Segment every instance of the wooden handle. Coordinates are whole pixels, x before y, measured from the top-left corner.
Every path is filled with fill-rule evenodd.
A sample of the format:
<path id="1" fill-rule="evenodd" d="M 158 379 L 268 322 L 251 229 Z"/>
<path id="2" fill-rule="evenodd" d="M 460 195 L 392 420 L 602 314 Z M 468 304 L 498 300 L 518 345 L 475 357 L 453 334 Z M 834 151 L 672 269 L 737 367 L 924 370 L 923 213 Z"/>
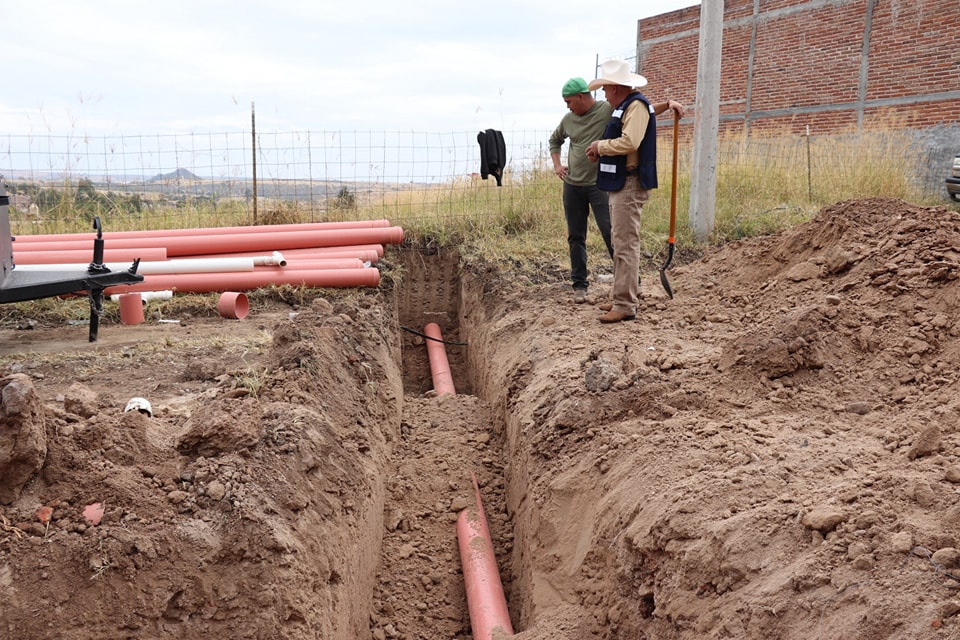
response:
<path id="1" fill-rule="evenodd" d="M 673 244 L 675 240 L 677 189 L 678 163 L 678 144 L 679 124 L 680 118 L 677 112 L 673 111 L 674 118 L 673 127 L 673 147 L 672 170 L 671 195 L 670 225 L 669 236 L 669 243 Z"/>

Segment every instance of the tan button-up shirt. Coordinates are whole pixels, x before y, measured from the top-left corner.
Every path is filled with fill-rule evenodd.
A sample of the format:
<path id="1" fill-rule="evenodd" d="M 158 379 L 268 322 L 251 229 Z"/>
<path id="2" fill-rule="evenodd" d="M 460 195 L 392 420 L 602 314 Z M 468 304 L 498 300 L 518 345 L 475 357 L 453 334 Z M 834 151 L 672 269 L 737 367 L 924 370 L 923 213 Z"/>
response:
<path id="1" fill-rule="evenodd" d="M 643 101 L 638 100 L 631 103 L 622 117 L 622 131 L 619 138 L 599 141 L 598 148 L 600 155 L 607 156 L 627 155 L 627 168 L 632 169 L 637 167 L 639 163 L 639 157 L 638 148 L 645 134 L 650 117 L 650 112 L 647 106 Z"/>

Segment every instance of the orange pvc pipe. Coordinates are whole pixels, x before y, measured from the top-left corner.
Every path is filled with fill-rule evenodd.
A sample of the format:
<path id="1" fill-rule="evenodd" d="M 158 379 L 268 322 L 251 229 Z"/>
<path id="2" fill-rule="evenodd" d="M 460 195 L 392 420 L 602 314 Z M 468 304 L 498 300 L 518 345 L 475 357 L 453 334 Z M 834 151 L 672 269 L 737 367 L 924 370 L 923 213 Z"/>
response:
<path id="1" fill-rule="evenodd" d="M 13 258 L 14 264 L 89 264 L 93 257 L 93 249 L 92 244 L 85 250 L 74 249 L 70 250 L 38 251 L 19 251 L 14 242 Z M 104 252 L 104 262 L 131 262 L 139 257 L 143 261 L 167 261 L 167 254 L 166 249 L 159 247 L 124 249 L 109 248 L 105 245 Z"/>
<path id="2" fill-rule="evenodd" d="M 232 319 L 242 319 L 246 317 L 249 311 L 249 300 L 243 292 L 223 292 L 219 298 L 217 308 L 220 315 L 225 318 Z"/>
<path id="3" fill-rule="evenodd" d="M 120 238 L 175 237 L 195 235 L 230 234 L 262 233 L 292 231 L 329 230 L 359 228 L 381 228 L 391 226 L 387 219 L 369 220 L 268 225 L 257 225 L 199 228 L 114 231 L 109 232 L 109 238 Z M 96 232 L 82 232 L 84 233 L 17 235 L 17 241 L 26 242 L 77 241 L 89 241 L 96 238 Z"/>
<path id="4" fill-rule="evenodd" d="M 299 254 L 310 255 L 315 255 L 318 257 L 329 255 L 334 255 L 375 254 L 378 259 L 384 255 L 384 248 L 382 244 L 368 244 L 364 245 L 347 245 L 293 249 L 286 251 L 294 256 Z"/>
<path id="5" fill-rule="evenodd" d="M 352 245 L 320 247 L 309 249 L 292 250 L 295 251 L 325 253 L 332 253 L 341 252 L 345 250 L 350 250 L 373 251 L 381 258 L 384 254 L 384 248 L 383 244 L 354 244 Z"/>
<path id="6" fill-rule="evenodd" d="M 119 296 L 119 306 L 121 323 L 125 325 L 133 325 L 143 323 L 145 318 L 144 314 L 142 297 L 140 293 L 124 293 Z"/>
<path id="7" fill-rule="evenodd" d="M 258 251 L 267 252 L 294 249 L 376 243 L 389 244 L 400 244 L 403 240 L 403 227 L 384 227 L 380 228 L 339 229 L 307 231 L 292 231 L 234 235 L 224 234 L 182 236 L 178 237 L 110 238 L 109 242 L 112 249 L 147 247 L 165 247 L 169 258 L 176 257 Z M 81 240 L 75 241 L 68 240 L 60 242 L 39 242 L 26 243 L 30 251 L 87 249 L 89 243 Z"/>
<path id="8" fill-rule="evenodd" d="M 275 272 L 281 270 L 301 270 L 324 269 L 344 269 L 361 268 L 365 267 L 364 261 L 358 258 L 339 258 L 317 259 L 313 260 L 298 258 L 294 258 L 287 261 L 286 266 L 264 265 L 254 267 L 254 270 L 269 270 Z"/>
<path id="9" fill-rule="evenodd" d="M 439 325 L 435 323 L 428 323 L 424 328 L 424 334 L 428 337 L 426 344 L 429 363 L 435 392 L 439 395 L 455 395 L 456 393 Z"/>
<path id="10" fill-rule="evenodd" d="M 281 251 L 284 258 L 301 256 L 310 259 L 323 259 L 332 258 L 355 257 L 365 261 L 376 263 L 383 254 L 383 245 L 346 245 L 344 246 L 292 249 Z M 185 258 L 196 259 L 207 258 L 254 257 L 261 256 L 264 252 L 239 252 L 237 253 L 223 253 L 181 256 Z"/>
<path id="11" fill-rule="evenodd" d="M 197 273 L 144 275 L 144 281 L 140 283 L 106 288 L 104 294 L 170 290 L 177 292 L 203 293 L 221 291 L 245 291 L 275 284 L 314 287 L 377 287 L 380 282 L 380 272 L 375 268 L 329 269 L 294 270 L 286 268 L 273 270 L 255 270 L 250 272 Z"/>
<path id="12" fill-rule="evenodd" d="M 457 535 L 472 631 L 474 640 L 492 640 L 494 632 L 498 630 L 505 635 L 514 635 L 500 577 L 488 525 L 483 508 L 478 484 L 475 476 L 471 474 L 476 497 L 476 505 L 462 510 L 457 517 Z"/>

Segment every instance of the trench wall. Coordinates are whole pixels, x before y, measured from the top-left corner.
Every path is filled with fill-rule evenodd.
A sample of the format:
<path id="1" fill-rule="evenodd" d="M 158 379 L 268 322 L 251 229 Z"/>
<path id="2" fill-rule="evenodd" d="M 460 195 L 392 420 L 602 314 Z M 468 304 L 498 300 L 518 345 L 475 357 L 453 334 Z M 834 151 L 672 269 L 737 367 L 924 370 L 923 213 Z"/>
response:
<path id="1" fill-rule="evenodd" d="M 455 382 L 457 393 L 472 394 L 470 380 L 464 373 L 467 346 L 455 344 L 460 342 L 460 286 L 459 253 L 451 250 L 422 250 L 409 248 L 396 251 L 403 269 L 396 311 L 401 328 L 403 385 L 405 394 L 418 395 L 433 389 L 429 360 L 424 338 L 416 332 L 422 333 L 427 323 L 438 323 L 444 341 L 450 343 L 445 347 L 449 365 Z"/>
<path id="2" fill-rule="evenodd" d="M 790 133 L 828 134 L 873 128 L 950 129 L 942 133 L 960 143 L 960 4 L 955 0 L 725 0 L 721 68 L 720 132 L 744 131 Z M 694 105 L 700 31 L 700 5 L 639 20 L 637 43 L 638 70 L 648 79 L 653 98 L 675 98 Z"/>

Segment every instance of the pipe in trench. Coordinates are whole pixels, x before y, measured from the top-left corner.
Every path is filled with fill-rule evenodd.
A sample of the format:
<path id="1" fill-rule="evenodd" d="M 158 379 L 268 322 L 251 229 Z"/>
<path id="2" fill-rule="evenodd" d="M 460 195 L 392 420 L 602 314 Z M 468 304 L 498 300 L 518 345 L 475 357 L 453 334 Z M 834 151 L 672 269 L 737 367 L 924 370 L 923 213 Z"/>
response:
<path id="1" fill-rule="evenodd" d="M 266 252 L 293 249 L 363 244 L 400 244 L 403 240 L 403 227 L 384 227 L 380 228 L 356 228 L 310 231 L 273 232 L 257 234 L 223 235 L 217 234 L 174 237 L 122 238 L 109 240 L 112 249 L 151 247 L 164 247 L 169 258 L 213 254 L 221 254 L 254 251 Z M 87 241 L 68 241 L 58 242 L 34 242 L 26 244 L 24 253 L 35 251 L 51 251 L 82 250 L 88 247 Z"/>
<path id="2" fill-rule="evenodd" d="M 200 228 L 164 229 L 121 231 L 112 231 L 105 235 L 109 238 L 129 238 L 172 237 L 198 235 L 262 233 L 292 231 L 328 230 L 359 228 L 381 228 L 391 226 L 387 219 L 368 220 L 268 225 L 256 225 Z M 15 240 L 23 243 L 61 241 L 92 241 L 97 237 L 95 232 L 81 232 L 83 233 L 18 235 Z"/>
<path id="3" fill-rule="evenodd" d="M 428 323 L 424 328 L 424 333 L 427 337 L 426 344 L 428 357 L 434 389 L 437 395 L 455 395 L 456 393 L 439 325 L 435 323 Z"/>
<path id="4" fill-rule="evenodd" d="M 193 274 L 162 274 L 144 275 L 144 282 L 128 285 L 119 285 L 104 289 L 105 294 L 167 290 L 178 292 L 200 293 L 251 290 L 266 286 L 288 284 L 294 286 L 343 288 L 348 287 L 375 287 L 380 285 L 380 273 L 377 268 L 364 268 L 299 270 L 284 269 L 255 270 L 251 272 L 229 272 Z"/>
<path id="5" fill-rule="evenodd" d="M 75 249 L 71 250 L 36 251 L 28 250 L 20 251 L 14 242 L 13 261 L 15 265 L 60 264 L 80 264 L 89 265 L 93 257 L 93 245 L 84 250 Z M 123 268 L 127 270 L 133 261 L 139 258 L 143 261 L 162 261 L 167 260 L 167 251 L 161 247 L 152 247 L 150 248 L 104 248 L 103 257 L 104 262 L 127 262 Z"/>
<path id="6" fill-rule="evenodd" d="M 476 497 L 476 505 L 462 510 L 458 515 L 456 529 L 472 632 L 474 640 L 492 640 L 496 631 L 503 635 L 513 635 L 513 630 L 501 581 L 487 521 L 484 512 L 479 488 L 475 475 L 471 474 Z"/>

